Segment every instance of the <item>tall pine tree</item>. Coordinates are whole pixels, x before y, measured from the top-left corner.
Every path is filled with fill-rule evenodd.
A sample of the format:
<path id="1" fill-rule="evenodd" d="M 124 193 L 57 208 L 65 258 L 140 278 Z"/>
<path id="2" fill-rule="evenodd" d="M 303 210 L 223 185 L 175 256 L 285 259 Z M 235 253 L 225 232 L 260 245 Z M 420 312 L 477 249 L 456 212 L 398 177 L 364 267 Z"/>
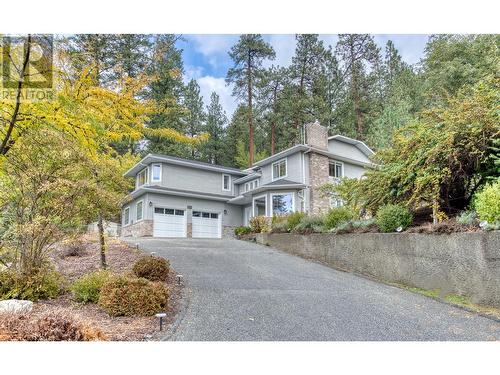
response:
<path id="1" fill-rule="evenodd" d="M 260 34 L 246 34 L 241 36 L 237 44 L 231 48 L 229 55 L 233 61 L 234 66 L 227 71 L 226 83 L 234 85 L 233 95 L 245 101 L 247 112 L 247 118 L 249 133 L 249 164 L 252 165 L 254 161 L 254 116 L 253 101 L 255 97 L 255 86 L 257 81 L 261 78 L 263 71 L 262 64 L 265 59 L 275 59 L 275 53 L 271 45 L 265 42 Z"/>

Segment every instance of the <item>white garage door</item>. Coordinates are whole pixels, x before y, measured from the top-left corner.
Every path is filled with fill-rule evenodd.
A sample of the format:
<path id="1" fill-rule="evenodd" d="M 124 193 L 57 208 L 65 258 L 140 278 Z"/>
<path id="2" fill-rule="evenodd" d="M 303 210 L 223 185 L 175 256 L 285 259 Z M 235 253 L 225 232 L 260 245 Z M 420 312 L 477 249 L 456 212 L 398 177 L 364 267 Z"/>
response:
<path id="1" fill-rule="evenodd" d="M 221 238 L 221 215 L 217 213 L 213 213 L 200 211 L 193 211 L 192 216 L 192 238 Z"/>
<path id="2" fill-rule="evenodd" d="M 155 207 L 154 211 L 153 230 L 153 237 L 186 237 L 186 211 L 178 209 L 168 208 Z"/>

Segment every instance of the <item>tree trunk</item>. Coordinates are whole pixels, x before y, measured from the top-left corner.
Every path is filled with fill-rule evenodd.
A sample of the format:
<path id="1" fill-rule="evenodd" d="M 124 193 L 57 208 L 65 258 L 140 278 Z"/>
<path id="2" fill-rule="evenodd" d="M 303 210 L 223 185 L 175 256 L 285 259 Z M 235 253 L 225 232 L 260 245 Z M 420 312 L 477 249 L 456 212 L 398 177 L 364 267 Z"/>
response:
<path id="1" fill-rule="evenodd" d="M 247 80 L 248 82 L 248 114 L 249 136 L 249 167 L 253 166 L 254 158 L 254 134 L 253 119 L 252 96 L 252 82 L 251 61 L 251 57 L 249 53 L 247 62 L 248 66 Z"/>
<path id="2" fill-rule="evenodd" d="M 104 234 L 103 219 L 101 214 L 99 212 L 98 219 L 98 228 L 100 247 L 101 268 L 105 269 L 107 268 L 106 257 L 106 247 Z"/>
<path id="3" fill-rule="evenodd" d="M 352 87 L 353 95 L 354 107 L 356 126 L 357 137 L 360 139 L 364 139 L 364 131 L 363 116 L 361 108 L 361 100 L 360 98 L 358 76 L 355 68 L 352 73 Z"/>
<path id="4" fill-rule="evenodd" d="M 275 153 L 275 149 L 276 125 L 274 119 L 271 124 L 271 155 L 274 155 Z"/>
<path id="5" fill-rule="evenodd" d="M 13 142 L 11 138 L 13 130 L 16 125 L 20 107 L 21 103 L 21 98 L 22 86 L 24 79 L 25 74 L 27 69 L 30 57 L 31 47 L 31 35 L 28 35 L 27 40 L 25 44 L 25 53 L 21 70 L 19 73 L 19 79 L 16 92 L 16 100 L 13 113 L 9 122 L 9 126 L 0 146 L 0 154 L 5 155 L 11 147 Z"/>

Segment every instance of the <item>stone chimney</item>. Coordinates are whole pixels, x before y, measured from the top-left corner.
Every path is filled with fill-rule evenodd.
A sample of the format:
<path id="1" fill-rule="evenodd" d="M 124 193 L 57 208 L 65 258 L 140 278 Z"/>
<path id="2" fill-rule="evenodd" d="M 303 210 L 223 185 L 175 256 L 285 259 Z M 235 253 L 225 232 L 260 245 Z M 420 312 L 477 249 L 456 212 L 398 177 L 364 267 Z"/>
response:
<path id="1" fill-rule="evenodd" d="M 310 146 L 320 149 L 324 150 L 328 150 L 328 132 L 327 128 L 323 126 L 317 121 L 313 122 L 315 123 L 310 123 L 305 125 L 305 134 L 306 136 L 305 143 Z"/>
<path id="2" fill-rule="evenodd" d="M 329 182 L 329 158 L 326 156 L 313 151 L 312 150 L 309 154 L 309 212 L 313 215 L 318 215 L 326 213 L 330 208 L 330 202 L 329 197 L 323 195 L 320 190 L 321 186 Z M 327 128 L 323 126 L 317 121 L 305 125 L 306 144 L 316 149 L 328 151 L 328 133 Z"/>

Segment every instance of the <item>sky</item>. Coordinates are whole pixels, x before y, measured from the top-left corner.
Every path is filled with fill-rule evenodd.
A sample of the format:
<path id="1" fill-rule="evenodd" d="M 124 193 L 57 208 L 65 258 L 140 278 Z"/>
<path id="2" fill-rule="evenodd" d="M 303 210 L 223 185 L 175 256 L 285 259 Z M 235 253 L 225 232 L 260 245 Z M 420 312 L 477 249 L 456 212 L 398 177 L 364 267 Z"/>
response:
<path id="1" fill-rule="evenodd" d="M 185 82 L 195 78 L 198 82 L 205 105 L 209 104 L 211 91 L 215 91 L 220 97 L 221 103 L 229 119 L 237 106 L 236 100 L 231 95 L 232 88 L 225 84 L 226 73 L 233 64 L 227 52 L 238 41 L 239 35 L 233 34 L 216 35 L 212 34 L 204 35 L 183 35 L 183 39 L 177 42 L 177 47 L 182 49 L 185 73 L 184 78 Z M 409 35 L 397 34 L 399 35 L 374 35 L 375 41 L 383 51 L 386 43 L 389 39 L 393 41 L 404 61 L 411 64 L 417 64 L 423 56 L 428 35 L 419 34 Z M 290 64 L 295 50 L 295 35 L 289 34 L 283 35 L 272 34 L 263 36 L 264 40 L 271 44 L 276 53 L 276 58 L 272 61 L 267 61 L 266 66 L 275 65 L 286 66 Z M 336 34 L 319 35 L 326 46 L 331 45 L 333 49 L 338 39 Z"/>

